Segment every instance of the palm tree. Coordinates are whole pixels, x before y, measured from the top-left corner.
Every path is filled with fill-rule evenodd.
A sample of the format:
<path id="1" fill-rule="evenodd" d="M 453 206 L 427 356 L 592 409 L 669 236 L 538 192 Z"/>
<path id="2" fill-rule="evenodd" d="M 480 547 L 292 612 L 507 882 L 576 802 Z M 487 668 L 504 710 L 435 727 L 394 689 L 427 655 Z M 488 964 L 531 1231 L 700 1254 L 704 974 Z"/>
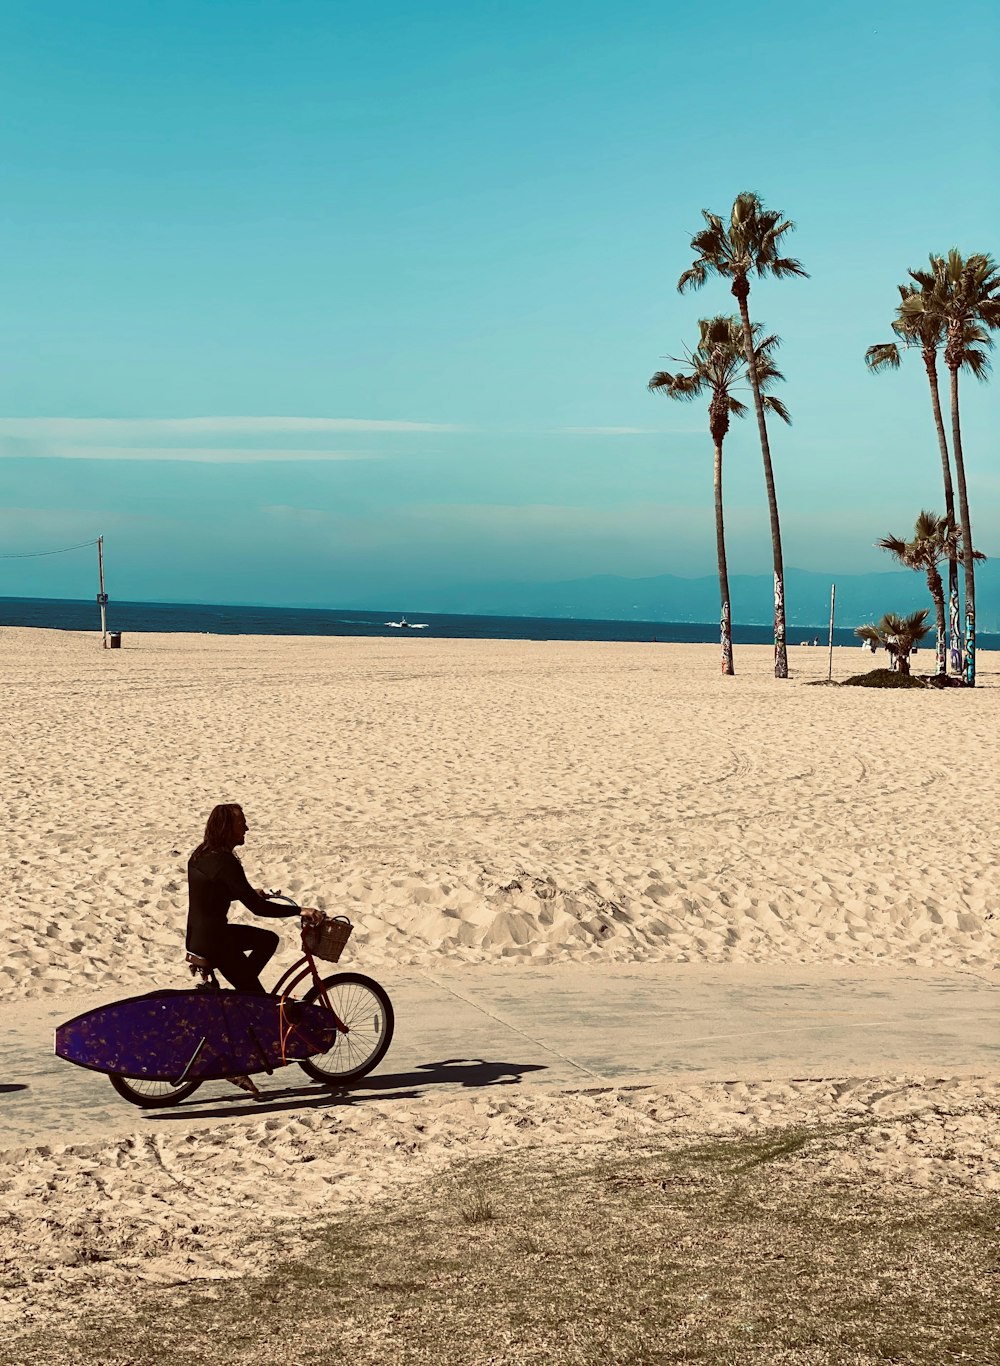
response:
<path id="1" fill-rule="evenodd" d="M 1000 272 L 989 254 L 975 253 L 965 258 L 953 247 L 946 258 L 930 256 L 930 271 L 910 271 L 911 277 L 921 289 L 902 303 L 903 310 L 914 318 L 925 312 L 942 324 L 945 337 L 944 361 L 950 376 L 952 443 L 958 489 L 965 591 L 966 635 L 965 675 L 968 686 L 975 686 L 975 655 L 976 651 L 974 557 L 961 434 L 958 379 L 960 368 L 968 369 L 978 380 L 985 380 L 990 367 L 985 351 L 993 345 L 987 329 L 1000 328 Z"/>
<path id="2" fill-rule="evenodd" d="M 873 646 L 882 645 L 893 658 L 895 667 L 903 674 L 910 675 L 909 656 L 911 651 L 928 633 L 930 628 L 926 621 L 928 609 L 924 608 L 905 617 L 892 613 L 886 613 L 877 624 L 867 624 L 856 628 L 855 635 L 870 642 Z"/>
<path id="3" fill-rule="evenodd" d="M 932 310 L 923 309 L 917 314 L 907 314 L 903 306 L 911 296 L 919 292 L 916 284 L 902 284 L 897 287 L 901 301 L 896 310 L 896 316 L 891 326 L 905 349 L 919 347 L 930 387 L 932 409 L 942 465 L 946 517 L 955 522 L 955 510 L 950 457 L 940 400 L 937 366 L 937 355 L 944 342 L 944 329 L 941 321 Z M 949 562 L 949 621 L 951 645 L 951 664 L 954 671 L 961 673 L 963 669 L 957 562 L 952 558 Z M 887 369 L 898 369 L 901 361 L 900 342 L 887 342 L 870 346 L 865 353 L 866 364 L 874 374 Z"/>
<path id="4" fill-rule="evenodd" d="M 751 270 L 761 277 L 807 276 L 799 261 L 778 255 L 782 237 L 795 226 L 791 221 L 782 219 L 780 213 L 765 208 L 756 192 L 740 192 L 733 205 L 728 226 L 718 215 L 701 210 L 707 226 L 691 238 L 691 247 L 699 255 L 678 281 L 678 291 L 702 287 L 711 272 L 729 280 L 740 311 L 745 359 L 758 423 L 770 517 L 774 574 L 775 677 L 788 677 L 785 619 L 783 564 L 777 503 L 764 409 L 754 353 L 753 332 L 748 309 Z"/>
<path id="5" fill-rule="evenodd" d="M 923 510 L 917 517 L 912 538 L 907 540 L 889 535 L 876 542 L 878 547 L 888 551 L 905 567 L 925 572 L 928 586 L 934 604 L 937 636 L 937 674 L 944 675 L 947 671 L 947 655 L 945 641 L 945 613 L 944 590 L 938 566 L 944 559 L 954 566 L 961 557 L 961 535 L 952 516 L 942 516 Z M 986 558 L 981 552 L 973 551 L 974 560 L 982 560 Z"/>
<path id="6" fill-rule="evenodd" d="M 722 487 L 722 461 L 723 443 L 730 426 L 730 416 L 744 416 L 748 408 L 731 394 L 733 387 L 745 377 L 746 368 L 741 321 L 731 316 L 718 315 L 699 321 L 700 336 L 696 349 L 686 357 L 686 372 L 672 373 L 658 370 L 649 381 L 648 389 L 679 400 L 691 400 L 705 392 L 709 393 L 709 428 L 714 446 L 714 485 L 716 536 L 721 608 L 722 674 L 734 675 L 730 599 L 725 544 Z M 773 363 L 772 354 L 780 342 L 775 335 L 760 338 L 761 325 L 753 324 L 754 358 L 760 390 L 784 378 Z M 791 420 L 786 408 L 779 399 L 767 395 L 763 400 L 764 406 L 786 422 Z"/>

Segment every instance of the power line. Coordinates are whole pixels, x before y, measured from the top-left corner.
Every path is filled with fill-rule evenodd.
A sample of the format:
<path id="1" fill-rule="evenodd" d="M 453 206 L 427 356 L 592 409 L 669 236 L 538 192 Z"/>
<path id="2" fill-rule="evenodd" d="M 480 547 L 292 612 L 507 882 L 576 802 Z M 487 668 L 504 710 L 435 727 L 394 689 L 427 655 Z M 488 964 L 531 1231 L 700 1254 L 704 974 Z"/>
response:
<path id="1" fill-rule="evenodd" d="M 0 554 L 0 559 L 25 558 L 32 558 L 41 557 L 65 553 L 98 544 L 96 539 L 91 541 L 80 543 L 76 545 L 55 550 L 39 552 L 26 552 L 6 554 Z"/>

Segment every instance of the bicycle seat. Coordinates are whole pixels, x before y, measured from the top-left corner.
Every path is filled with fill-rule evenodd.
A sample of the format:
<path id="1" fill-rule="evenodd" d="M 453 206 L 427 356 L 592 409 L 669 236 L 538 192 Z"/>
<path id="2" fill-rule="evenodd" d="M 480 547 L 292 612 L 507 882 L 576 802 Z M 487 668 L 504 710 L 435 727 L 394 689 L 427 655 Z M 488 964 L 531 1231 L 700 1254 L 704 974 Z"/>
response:
<path id="1" fill-rule="evenodd" d="M 186 959 L 191 975 L 202 979 L 202 985 L 196 989 L 200 990 L 211 989 L 218 986 L 213 966 L 210 960 L 200 955 L 190 952 L 186 952 Z"/>

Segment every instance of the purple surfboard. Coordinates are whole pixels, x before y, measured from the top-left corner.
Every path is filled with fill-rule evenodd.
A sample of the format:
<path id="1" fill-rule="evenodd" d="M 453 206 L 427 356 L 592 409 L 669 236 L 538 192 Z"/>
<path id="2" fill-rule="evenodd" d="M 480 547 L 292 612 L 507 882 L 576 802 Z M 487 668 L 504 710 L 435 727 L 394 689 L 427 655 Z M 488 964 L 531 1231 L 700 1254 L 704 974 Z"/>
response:
<path id="1" fill-rule="evenodd" d="M 322 1006 L 235 991 L 162 990 L 100 1007 L 59 1025 L 55 1037 L 55 1055 L 85 1068 L 135 1078 L 166 1081 L 219 1079 L 234 1075 L 268 1072 L 281 1065 L 330 1050 L 338 1034 L 334 1017 Z"/>

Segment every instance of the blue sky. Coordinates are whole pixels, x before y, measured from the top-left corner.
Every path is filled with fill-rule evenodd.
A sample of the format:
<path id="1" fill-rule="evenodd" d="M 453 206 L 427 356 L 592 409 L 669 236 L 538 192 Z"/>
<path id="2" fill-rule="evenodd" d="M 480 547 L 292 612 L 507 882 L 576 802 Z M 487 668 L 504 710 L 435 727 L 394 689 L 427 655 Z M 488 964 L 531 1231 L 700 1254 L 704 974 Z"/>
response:
<path id="1" fill-rule="evenodd" d="M 675 291 L 703 206 L 722 212 L 747 187 L 797 222 L 788 244 L 812 278 L 752 286 L 751 313 L 784 339 L 779 358 L 794 426 L 771 435 L 787 565 L 842 573 L 890 567 L 871 543 L 941 503 L 940 467 L 920 360 L 874 379 L 862 364 L 866 346 L 889 337 L 898 281 L 933 250 L 1000 251 L 998 6 L 982 3 L 745 4 L 453 3 L 257 0 L 4 3 L 0 3 L 0 154 L 5 169 L 0 294 L 0 555 L 52 549 L 104 533 L 112 597 L 303 604 L 419 604 L 419 589 L 454 582 L 713 572 L 711 450 L 703 404 L 679 405 L 646 393 L 647 378 L 697 337 L 697 319 L 733 306 L 721 283 L 682 298 Z M 742 422 L 726 441 L 730 570 L 766 573 L 771 559 L 762 473 L 752 422 Z M 1000 555 L 1000 491 L 996 435 L 1000 388 L 966 383 L 962 411 L 976 544 Z M 91 595 L 92 558 L 0 559 L 0 595 Z"/>

